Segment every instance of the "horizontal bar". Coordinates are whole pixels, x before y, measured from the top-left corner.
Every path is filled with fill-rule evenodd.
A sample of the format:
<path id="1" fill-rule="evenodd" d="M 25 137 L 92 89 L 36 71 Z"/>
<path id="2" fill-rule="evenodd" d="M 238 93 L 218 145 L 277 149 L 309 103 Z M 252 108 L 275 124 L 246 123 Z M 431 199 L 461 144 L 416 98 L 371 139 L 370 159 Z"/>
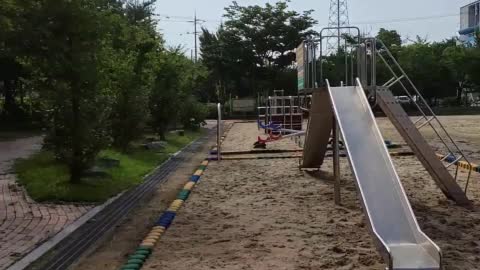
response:
<path id="1" fill-rule="evenodd" d="M 428 124 L 433 120 L 436 118 L 433 116 L 429 119 L 428 118 L 426 122 L 421 124 L 421 125 L 416 128 L 419 129 L 420 129 Z"/>
<path id="2" fill-rule="evenodd" d="M 399 77 L 394 81 L 392 82 L 386 87 L 388 88 L 392 87 L 394 85 L 404 78 L 405 78 L 405 75 L 403 75 Z"/>
<path id="3" fill-rule="evenodd" d="M 460 157 L 451 163 L 446 166 L 446 168 L 448 168 L 453 165 L 454 165 L 460 160 L 464 157 L 462 156 L 460 156 Z"/>
<path id="4" fill-rule="evenodd" d="M 381 86 L 384 87 L 385 87 L 393 81 L 394 81 L 396 77 L 392 77 L 391 79 L 386 82 L 386 83 Z"/>

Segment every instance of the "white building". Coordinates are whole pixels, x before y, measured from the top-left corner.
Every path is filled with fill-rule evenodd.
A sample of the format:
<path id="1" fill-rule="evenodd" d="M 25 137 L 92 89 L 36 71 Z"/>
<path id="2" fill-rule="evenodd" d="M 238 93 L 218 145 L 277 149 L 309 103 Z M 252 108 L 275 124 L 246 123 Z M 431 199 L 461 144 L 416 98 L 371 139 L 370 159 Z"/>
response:
<path id="1" fill-rule="evenodd" d="M 461 7 L 460 14 L 460 28 L 459 32 L 460 36 L 460 40 L 466 43 L 473 44 L 475 41 L 475 32 L 479 31 L 480 21 L 480 0 L 474 2 L 465 6 Z"/>

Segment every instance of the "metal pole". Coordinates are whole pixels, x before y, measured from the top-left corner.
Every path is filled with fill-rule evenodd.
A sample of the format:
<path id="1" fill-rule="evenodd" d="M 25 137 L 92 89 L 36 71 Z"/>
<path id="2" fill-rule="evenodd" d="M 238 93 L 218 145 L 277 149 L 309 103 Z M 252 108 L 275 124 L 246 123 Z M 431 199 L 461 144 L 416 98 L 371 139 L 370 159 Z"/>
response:
<path id="1" fill-rule="evenodd" d="M 338 124 L 334 116 L 333 121 L 333 146 L 332 144 L 333 151 L 333 155 L 334 177 L 334 200 L 336 205 L 341 205 L 341 192 L 340 188 L 341 188 L 340 170 L 339 149 L 339 129 Z"/>
<path id="2" fill-rule="evenodd" d="M 341 26 L 340 19 L 340 0 L 338 0 L 337 3 L 337 19 L 338 35 L 338 41 L 337 56 L 338 54 L 341 46 L 340 41 L 341 43 L 341 36 L 340 38 L 341 33 L 340 24 Z"/>
<path id="3" fill-rule="evenodd" d="M 345 85 L 349 86 L 348 81 L 348 63 L 347 46 L 347 42 L 345 42 L 344 52 L 345 60 L 344 58 L 345 62 Z M 353 83 L 352 84 L 353 86 Z"/>
<path id="4" fill-rule="evenodd" d="M 310 42 L 308 41 L 309 42 L 305 43 L 303 59 L 303 66 L 305 74 L 304 73 L 305 87 L 306 89 L 312 88 L 310 85 Z"/>
<path id="5" fill-rule="evenodd" d="M 282 103 L 282 109 L 283 119 L 283 123 L 282 128 L 285 128 L 286 126 L 286 110 L 285 112 L 286 105 L 285 107 L 286 100 L 282 92 L 282 99 L 281 97 Z"/>
<path id="6" fill-rule="evenodd" d="M 222 130 L 221 125 L 222 121 L 221 116 L 221 105 L 219 102 L 217 105 L 218 112 L 217 131 L 217 161 L 220 161 L 221 159 L 221 136 Z"/>
<path id="7" fill-rule="evenodd" d="M 293 104 L 293 99 L 291 95 L 290 98 L 290 129 L 294 130 L 293 129 L 293 106 L 292 102 Z"/>
<path id="8" fill-rule="evenodd" d="M 353 86 L 355 85 L 354 78 L 354 70 L 353 53 L 354 51 L 352 47 L 350 50 L 350 67 L 351 71 L 350 76 L 351 85 Z"/>
<path id="9" fill-rule="evenodd" d="M 195 46 L 195 63 L 197 63 L 198 58 L 197 35 L 197 19 L 196 12 L 195 10 L 194 21 L 194 30 Z"/>
<path id="10" fill-rule="evenodd" d="M 313 43 L 312 62 L 312 70 L 313 68 L 312 77 L 313 84 L 312 88 L 316 88 L 318 87 L 317 80 L 317 66 L 316 53 L 317 47 L 316 49 L 316 45 L 313 41 L 312 45 Z"/>

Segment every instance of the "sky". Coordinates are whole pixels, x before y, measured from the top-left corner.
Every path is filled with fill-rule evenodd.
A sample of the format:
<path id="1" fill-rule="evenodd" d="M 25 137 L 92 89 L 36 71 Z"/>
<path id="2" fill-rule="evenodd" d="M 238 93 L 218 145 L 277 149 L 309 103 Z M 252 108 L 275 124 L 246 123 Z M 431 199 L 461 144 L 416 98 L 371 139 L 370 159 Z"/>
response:
<path id="1" fill-rule="evenodd" d="M 439 41 L 457 35 L 460 22 L 460 7 L 475 1 L 473 0 L 348 0 L 350 25 L 356 25 L 364 32 L 375 35 L 379 28 L 394 29 L 400 33 L 404 41 L 415 40 L 417 35 L 431 41 Z M 157 0 L 156 13 L 160 16 L 159 29 L 164 35 L 165 40 L 169 46 L 183 46 L 187 52 L 194 48 L 194 38 L 193 17 L 196 11 L 198 19 L 204 20 L 200 25 L 212 30 L 216 30 L 221 22 L 225 7 L 231 4 L 233 0 Z M 290 8 L 299 12 L 311 9 L 315 10 L 313 16 L 318 22 L 316 31 L 328 25 L 328 20 L 330 0 L 291 0 Z M 241 5 L 261 5 L 278 2 L 276 0 L 236 0 Z"/>

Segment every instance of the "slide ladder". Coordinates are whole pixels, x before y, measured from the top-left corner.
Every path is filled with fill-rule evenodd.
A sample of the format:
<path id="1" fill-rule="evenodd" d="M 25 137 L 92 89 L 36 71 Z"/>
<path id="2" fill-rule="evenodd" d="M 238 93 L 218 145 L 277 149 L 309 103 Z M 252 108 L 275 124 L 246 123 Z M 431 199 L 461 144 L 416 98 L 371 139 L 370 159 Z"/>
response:
<path id="1" fill-rule="evenodd" d="M 469 170 L 464 191 L 464 193 L 457 184 L 458 168 L 453 177 L 446 169 L 463 162 L 469 168 L 473 167 L 464 153 L 453 139 L 427 102 L 422 96 L 419 90 L 403 69 L 385 44 L 380 40 L 376 38 L 376 54 L 390 72 L 393 77 L 382 86 L 377 88 L 377 99 L 382 109 L 396 127 L 422 163 L 432 176 L 438 185 L 447 196 L 461 205 L 468 206 L 470 203 L 465 194 L 467 191 L 470 180 L 471 170 Z M 409 97 L 411 103 L 418 113 L 420 117 L 412 122 L 403 109 L 394 98 L 390 90 L 394 85 L 403 90 L 403 93 Z M 446 164 L 445 166 L 440 161 L 435 161 L 436 155 L 420 133 L 420 129 L 430 127 L 433 132 L 438 143 L 438 150 Z"/>
<path id="2" fill-rule="evenodd" d="M 345 87 L 328 87 L 331 104 L 341 132 L 357 187 L 361 196 L 361 200 L 367 220 L 377 246 L 387 262 L 390 270 L 422 269 L 426 270 L 441 269 L 441 253 L 439 247 L 423 233 L 419 226 L 393 164 L 383 138 L 378 127 L 364 91 L 358 79 L 357 86 Z"/>

